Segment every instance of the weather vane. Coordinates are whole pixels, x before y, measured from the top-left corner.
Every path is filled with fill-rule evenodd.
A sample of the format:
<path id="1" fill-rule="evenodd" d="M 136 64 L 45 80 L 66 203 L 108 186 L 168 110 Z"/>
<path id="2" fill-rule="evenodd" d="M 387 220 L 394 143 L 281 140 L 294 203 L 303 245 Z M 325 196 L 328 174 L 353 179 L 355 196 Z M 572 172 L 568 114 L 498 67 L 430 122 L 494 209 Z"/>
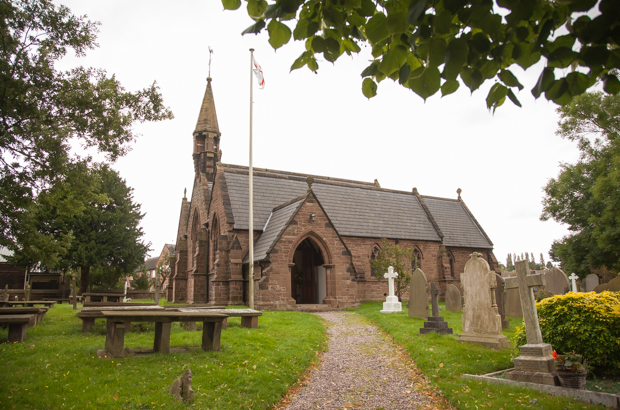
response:
<path id="1" fill-rule="evenodd" d="M 213 49 L 209 46 L 208 45 L 209 53 L 209 72 L 208 76 L 211 77 L 210 71 L 211 69 L 211 58 L 213 53 Z"/>

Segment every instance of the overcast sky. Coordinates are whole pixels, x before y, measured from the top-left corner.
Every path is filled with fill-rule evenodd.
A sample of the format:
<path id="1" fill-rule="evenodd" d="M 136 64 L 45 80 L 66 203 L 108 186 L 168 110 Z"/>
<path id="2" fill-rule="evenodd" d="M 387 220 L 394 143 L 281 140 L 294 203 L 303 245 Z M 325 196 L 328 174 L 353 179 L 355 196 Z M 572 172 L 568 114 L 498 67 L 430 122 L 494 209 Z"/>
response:
<path id="1" fill-rule="evenodd" d="M 135 200 L 143 205 L 145 240 L 152 243 L 151 256 L 158 256 L 164 244 L 175 242 L 184 187 L 190 193 L 193 182 L 192 139 L 208 75 L 209 45 L 214 51 L 211 69 L 212 84 L 220 130 L 223 163 L 248 165 L 250 47 L 265 73 L 266 88 L 254 91 L 254 167 L 258 167 L 371 182 L 377 179 L 382 187 L 410 192 L 416 186 L 422 195 L 457 198 L 456 190 L 461 187 L 463 199 L 493 242 L 498 260 L 504 264 L 508 253 L 534 252 L 537 262 L 541 252 L 547 261 L 551 242 L 564 236 L 566 229 L 552 221 L 540 222 L 542 190 L 549 178 L 557 176 L 560 162 L 574 162 L 578 155 L 575 145 L 555 135 L 558 117 L 554 103 L 533 99 L 530 92 L 542 69 L 540 64 L 525 72 L 513 69 L 526 88 L 517 95 L 524 107 L 520 109 L 508 101 L 493 115 L 486 109 L 485 98 L 491 83 L 472 94 L 462 83 L 458 92 L 448 97 L 432 96 L 426 101 L 388 79 L 379 84 L 378 96 L 368 101 L 361 92 L 361 73 L 371 58 L 368 48 L 353 57 L 343 56 L 334 64 L 321 60 L 318 75 L 305 68 L 289 72 L 291 64 L 304 50 L 303 42 L 293 42 L 275 52 L 268 43 L 267 33 L 242 37 L 240 33 L 252 23 L 244 9 L 225 12 L 219 0 L 169 1 L 59 0 L 75 13 L 101 23 L 97 48 L 81 59 L 67 58 L 59 68 L 81 65 L 105 69 L 132 92 L 157 81 L 165 102 L 175 115 L 174 120 L 136 126 L 141 135 L 130 153 L 113 165 L 134 189 Z"/>

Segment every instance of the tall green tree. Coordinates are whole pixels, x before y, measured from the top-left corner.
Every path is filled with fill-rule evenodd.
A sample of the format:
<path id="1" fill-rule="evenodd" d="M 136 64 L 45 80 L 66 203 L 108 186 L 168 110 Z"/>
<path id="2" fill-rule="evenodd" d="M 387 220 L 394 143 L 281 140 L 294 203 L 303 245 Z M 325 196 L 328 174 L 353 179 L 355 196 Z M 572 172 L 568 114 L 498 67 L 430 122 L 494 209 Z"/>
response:
<path id="1" fill-rule="evenodd" d="M 506 269 L 509 271 L 513 271 L 515 267 L 514 266 L 512 258 L 512 254 L 511 256 L 510 252 L 507 256 L 506 263 Z"/>
<path id="2" fill-rule="evenodd" d="M 375 259 L 371 261 L 371 270 L 378 279 L 383 279 L 385 274 L 391 265 L 398 274 L 394 281 L 395 294 L 401 302 L 402 300 L 402 294 L 407 291 L 411 278 L 411 270 L 416 264 L 416 258 L 412 248 L 402 247 L 398 244 L 393 244 L 384 237 L 381 241 L 381 250 Z"/>
<path id="3" fill-rule="evenodd" d="M 0 2 L 0 197 L 0 244 L 17 251 L 18 238 L 28 236 L 41 249 L 46 248 L 53 253 L 63 252 L 63 247 L 56 237 L 48 237 L 37 232 L 27 232 L 33 224 L 29 219 L 33 214 L 30 209 L 41 192 L 65 177 L 78 162 L 90 162 L 90 157 L 76 154 L 75 147 L 82 147 L 103 153 L 110 162 L 126 153 L 136 137 L 133 126 L 136 122 L 155 121 L 172 118 L 172 114 L 164 105 L 156 83 L 136 92 L 127 92 L 114 76 L 93 68 L 76 67 L 67 71 L 59 71 L 55 64 L 70 52 L 80 57 L 95 47 L 98 24 L 72 14 L 67 7 L 55 4 L 48 0 L 14 0 Z"/>
<path id="4" fill-rule="evenodd" d="M 597 92 L 582 95 L 566 106 L 558 109 L 560 116 L 558 135 L 576 143 L 580 151 L 580 159 L 574 164 L 561 164 L 558 177 L 550 180 L 546 186 L 541 220 L 552 219 L 568 226 L 569 234 L 554 242 L 549 253 L 553 261 L 560 261 L 564 270 L 574 272 L 581 277 L 589 274 L 591 268 L 605 268 L 616 271 L 620 270 L 620 96 L 605 95 Z"/>
<path id="5" fill-rule="evenodd" d="M 27 238 L 16 252 L 16 258 L 22 265 L 31 266 L 38 263 L 44 268 L 67 270 L 79 268 L 81 273 L 80 290 L 85 293 L 90 285 L 90 272 L 92 268 L 98 272 L 96 286 L 114 287 L 121 277 L 126 275 L 142 264 L 150 243 L 146 244 L 142 241 L 143 231 L 139 225 L 144 215 L 140 211 L 140 205 L 133 201 L 133 191 L 117 173 L 106 165 L 99 164 L 91 169 L 85 169 L 82 178 L 90 188 L 74 191 L 72 183 L 77 177 L 58 183 L 38 196 L 36 205 L 31 212 L 31 219 L 36 230 L 47 237 L 56 238 L 59 242 L 69 237 L 66 252 L 53 259 L 40 259 L 40 250 L 29 245 Z M 63 203 L 67 200 L 73 201 L 81 211 L 77 214 L 66 212 Z"/>
<path id="6" fill-rule="evenodd" d="M 612 47 L 620 44 L 620 14 L 617 10 L 617 0 L 575 0 L 553 1 L 491 0 L 276 0 L 270 4 L 265 0 L 247 0 L 247 13 L 255 22 L 242 33 L 259 33 L 266 27 L 271 46 L 276 50 L 293 39 L 305 42 L 305 50 L 291 66 L 291 71 L 305 66 L 315 72 L 319 69 L 317 54 L 329 62 L 334 62 L 343 54 L 351 55 L 360 51 L 360 45 L 369 45 L 374 59 L 362 73 L 362 91 L 369 99 L 377 94 L 378 83 L 388 78 L 411 90 L 425 99 L 441 90 L 442 96 L 454 93 L 462 82 L 473 92 L 489 79 L 494 83 L 486 98 L 487 107 L 494 110 L 508 99 L 521 106 L 514 92 L 524 88 L 511 68 L 517 66 L 526 70 L 541 59 L 547 60 L 532 94 L 537 98 L 542 95 L 558 104 L 565 104 L 591 87 L 600 79 L 606 92 L 616 95 L 620 90 L 620 82 L 612 71 L 620 66 L 620 50 Z M 222 0 L 225 9 L 239 9 L 242 0 Z M 569 67 L 581 69 L 577 70 L 555 70 Z"/>

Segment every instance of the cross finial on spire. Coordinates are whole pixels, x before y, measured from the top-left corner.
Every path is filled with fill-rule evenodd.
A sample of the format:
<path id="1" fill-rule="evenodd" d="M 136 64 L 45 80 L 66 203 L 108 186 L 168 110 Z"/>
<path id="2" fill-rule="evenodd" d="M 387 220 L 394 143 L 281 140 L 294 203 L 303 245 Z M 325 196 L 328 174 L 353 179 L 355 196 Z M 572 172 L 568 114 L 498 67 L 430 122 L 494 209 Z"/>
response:
<path id="1" fill-rule="evenodd" d="M 212 59 L 213 49 L 209 46 L 208 45 L 209 55 L 209 63 L 208 76 L 210 79 L 211 75 L 210 73 L 211 67 L 211 57 Z"/>

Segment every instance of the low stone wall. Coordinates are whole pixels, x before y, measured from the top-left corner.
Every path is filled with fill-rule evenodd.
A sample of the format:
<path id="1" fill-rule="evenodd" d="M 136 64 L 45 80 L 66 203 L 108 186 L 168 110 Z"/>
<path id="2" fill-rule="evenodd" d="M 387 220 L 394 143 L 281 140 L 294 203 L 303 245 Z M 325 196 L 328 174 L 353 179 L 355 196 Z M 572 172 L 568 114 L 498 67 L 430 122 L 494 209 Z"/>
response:
<path id="1" fill-rule="evenodd" d="M 155 299 L 155 291 L 141 290 L 128 290 L 127 293 L 127 297 L 133 299 Z M 166 290 L 162 290 L 160 293 L 160 298 L 162 299 L 166 297 Z"/>

